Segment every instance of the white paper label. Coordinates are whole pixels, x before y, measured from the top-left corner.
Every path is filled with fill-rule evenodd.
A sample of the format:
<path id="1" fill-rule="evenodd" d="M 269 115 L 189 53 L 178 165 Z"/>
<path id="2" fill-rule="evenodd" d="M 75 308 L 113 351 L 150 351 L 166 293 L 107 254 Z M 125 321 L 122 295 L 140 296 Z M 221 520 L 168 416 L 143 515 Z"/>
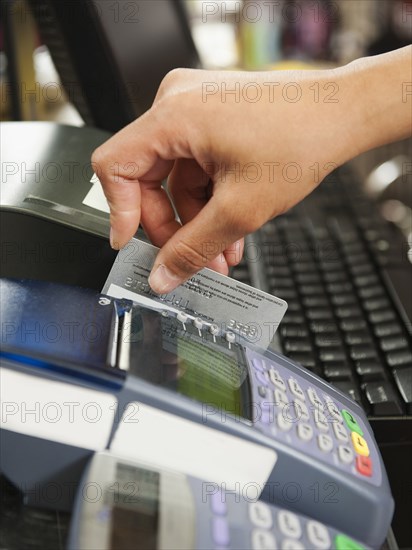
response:
<path id="1" fill-rule="evenodd" d="M 66 383 L 51 380 L 15 371 L 5 368 L 0 368 L 0 398 L 1 404 L 0 427 L 15 432 L 92 450 L 102 450 L 107 447 L 117 408 L 117 399 L 111 394 Z"/>
<path id="2" fill-rule="evenodd" d="M 99 179 L 95 173 L 92 177 L 90 180 L 93 184 L 86 196 L 82 202 L 85 205 L 95 209 L 110 214 L 110 209 L 105 196 Z"/>
<path id="3" fill-rule="evenodd" d="M 141 403 L 130 403 L 125 411 L 110 448 L 112 452 L 134 460 L 142 461 L 164 468 L 170 469 L 217 484 L 228 489 L 241 492 L 247 484 L 253 483 L 255 487 L 263 489 L 277 461 L 277 455 L 275 451 L 266 447 L 181 418 Z"/>

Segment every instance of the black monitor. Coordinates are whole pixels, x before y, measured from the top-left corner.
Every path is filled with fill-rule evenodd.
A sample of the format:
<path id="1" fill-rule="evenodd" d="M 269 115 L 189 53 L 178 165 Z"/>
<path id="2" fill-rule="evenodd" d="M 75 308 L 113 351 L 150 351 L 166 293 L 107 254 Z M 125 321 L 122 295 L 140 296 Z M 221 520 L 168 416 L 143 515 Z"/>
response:
<path id="1" fill-rule="evenodd" d="M 48 48 L 69 98 L 78 110 L 86 124 L 113 132 L 117 131 L 150 108 L 161 80 L 173 68 L 181 67 L 194 68 L 200 63 L 190 32 L 183 3 L 179 0 L 30 0 L 30 5 L 38 25 L 42 40 Z"/>

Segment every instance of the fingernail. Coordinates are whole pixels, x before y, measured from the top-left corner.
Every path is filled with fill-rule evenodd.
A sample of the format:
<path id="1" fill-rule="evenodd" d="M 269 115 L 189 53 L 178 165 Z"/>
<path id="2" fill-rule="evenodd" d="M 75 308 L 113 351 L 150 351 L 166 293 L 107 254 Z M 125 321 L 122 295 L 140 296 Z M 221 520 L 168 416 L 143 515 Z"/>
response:
<path id="1" fill-rule="evenodd" d="M 178 285 L 182 283 L 182 279 L 178 277 L 174 274 L 164 265 L 160 265 L 150 274 L 148 282 L 150 286 L 156 293 L 161 294 L 165 294 L 175 289 Z"/>
<path id="2" fill-rule="evenodd" d="M 220 253 L 217 257 L 216 259 L 221 263 L 226 263 L 226 259 L 223 253 Z"/>
<path id="3" fill-rule="evenodd" d="M 110 244 L 111 248 L 115 250 L 119 250 L 120 249 L 119 242 L 116 238 L 115 233 L 113 230 L 112 226 L 110 229 L 110 234 L 109 238 L 110 240 Z"/>

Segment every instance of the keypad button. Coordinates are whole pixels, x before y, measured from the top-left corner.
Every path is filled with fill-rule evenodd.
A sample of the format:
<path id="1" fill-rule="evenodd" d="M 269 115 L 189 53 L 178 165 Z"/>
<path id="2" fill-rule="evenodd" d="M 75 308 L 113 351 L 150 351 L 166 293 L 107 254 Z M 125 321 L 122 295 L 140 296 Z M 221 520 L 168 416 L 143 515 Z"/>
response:
<path id="1" fill-rule="evenodd" d="M 278 526 L 281 532 L 284 536 L 289 537 L 294 539 L 298 539 L 301 537 L 302 531 L 300 523 L 298 516 L 286 510 L 283 510 L 278 513 Z"/>
<path id="2" fill-rule="evenodd" d="M 251 546 L 252 550 L 273 550 L 277 547 L 277 543 L 275 538 L 272 532 L 259 529 L 253 529 L 251 537 Z"/>
<path id="3" fill-rule="evenodd" d="M 289 539 L 284 539 L 281 544 L 281 550 L 305 550 L 305 548 L 301 542 L 297 540 Z"/>
<path id="4" fill-rule="evenodd" d="M 309 400 L 313 406 L 319 408 L 323 408 L 323 403 L 320 398 L 315 389 L 311 388 L 310 387 L 307 391 L 309 399 Z"/>
<path id="5" fill-rule="evenodd" d="M 285 414 L 284 416 L 283 411 L 277 415 L 277 425 L 280 430 L 286 432 L 290 430 L 292 428 L 293 424 L 290 419 L 288 419 Z"/>
<path id="6" fill-rule="evenodd" d="M 287 394 L 279 389 L 275 389 L 274 392 L 274 404 L 277 406 L 283 406 L 283 405 L 288 403 L 288 399 Z"/>
<path id="7" fill-rule="evenodd" d="M 356 467 L 358 472 L 363 475 L 368 477 L 372 476 L 373 471 L 372 470 L 372 461 L 369 457 L 360 455 L 356 457 Z"/>
<path id="8" fill-rule="evenodd" d="M 269 383 L 268 382 L 267 375 L 264 373 L 259 371 L 255 371 L 255 376 L 258 381 L 260 385 L 265 386 Z"/>
<path id="9" fill-rule="evenodd" d="M 322 524 L 318 522 L 312 520 L 308 522 L 306 528 L 307 534 L 312 547 L 318 550 L 328 550 L 331 545 L 331 540 L 328 529 Z"/>
<path id="10" fill-rule="evenodd" d="M 255 358 L 252 360 L 252 364 L 255 369 L 261 372 L 265 372 L 266 370 L 263 361 L 262 361 Z"/>
<path id="11" fill-rule="evenodd" d="M 342 534 L 337 534 L 335 538 L 335 544 L 336 550 L 365 550 L 364 547 L 352 539 Z"/>
<path id="12" fill-rule="evenodd" d="M 349 464 L 353 462 L 354 455 L 353 450 L 349 447 L 344 445 L 340 445 L 338 448 L 338 456 L 341 462 L 345 464 Z"/>
<path id="13" fill-rule="evenodd" d="M 320 431 L 324 432 L 328 432 L 329 430 L 329 423 L 327 418 L 324 414 L 323 412 L 318 409 L 313 410 L 313 415 L 315 422 L 316 426 Z"/>
<path id="14" fill-rule="evenodd" d="M 361 436 L 355 432 L 352 432 L 351 436 L 352 440 L 352 443 L 357 454 L 368 457 L 370 453 L 369 450 L 368 445 L 365 439 Z"/>
<path id="15" fill-rule="evenodd" d="M 321 451 L 327 453 L 331 452 L 333 448 L 333 441 L 331 437 L 329 435 L 325 434 L 319 434 L 317 440 L 318 446 Z"/>
<path id="16" fill-rule="evenodd" d="M 294 396 L 303 401 L 305 401 L 305 395 L 303 391 L 295 378 L 291 378 L 288 380 L 288 384 L 291 392 Z"/>
<path id="17" fill-rule="evenodd" d="M 264 529 L 269 529 L 272 527 L 273 523 L 272 513 L 270 507 L 262 502 L 258 501 L 249 504 L 249 517 L 252 524 L 257 527 Z"/>
<path id="18" fill-rule="evenodd" d="M 269 376 L 270 380 L 276 387 L 285 392 L 286 390 L 286 385 L 284 381 L 280 375 L 279 376 L 279 372 L 274 369 L 271 368 L 269 371 Z"/>
<path id="19" fill-rule="evenodd" d="M 355 432 L 362 436 L 363 436 L 363 432 L 354 416 L 348 411 L 344 409 L 342 411 L 342 415 L 346 424 L 348 427 L 350 431 L 354 431 Z"/>
<path id="20" fill-rule="evenodd" d="M 332 417 L 335 421 L 336 419 L 339 423 L 343 423 L 343 419 L 339 409 L 338 408 L 336 404 L 330 397 L 331 396 L 326 395 L 325 398 L 325 404 L 324 409 L 325 415 L 328 417 Z"/>
<path id="21" fill-rule="evenodd" d="M 343 425 L 339 423 L 333 423 L 333 430 L 335 434 L 335 436 L 340 442 L 344 442 L 345 443 L 349 441 L 349 436 L 347 431 Z"/>
<path id="22" fill-rule="evenodd" d="M 228 546 L 230 542 L 229 526 L 227 521 L 225 517 L 219 516 L 215 516 L 212 520 L 212 537 L 215 545 L 223 547 Z"/>
<path id="23" fill-rule="evenodd" d="M 267 387 L 263 386 L 258 386 L 258 392 L 261 397 L 266 397 L 268 392 Z"/>
<path id="24" fill-rule="evenodd" d="M 211 495 L 210 499 L 211 508 L 212 512 L 216 515 L 226 515 L 227 511 L 227 506 L 226 501 L 224 496 L 220 490 L 217 491 Z"/>
<path id="25" fill-rule="evenodd" d="M 301 440 L 306 442 L 311 440 L 313 437 L 313 433 L 314 435 L 313 429 L 311 425 L 306 423 L 302 423 L 297 425 L 297 435 Z"/>
<path id="26" fill-rule="evenodd" d="M 308 421 L 310 417 L 309 416 L 309 411 L 307 407 L 304 402 L 298 401 L 294 401 L 296 402 L 291 403 L 291 408 L 290 413 L 287 409 L 286 414 L 294 421 Z"/>

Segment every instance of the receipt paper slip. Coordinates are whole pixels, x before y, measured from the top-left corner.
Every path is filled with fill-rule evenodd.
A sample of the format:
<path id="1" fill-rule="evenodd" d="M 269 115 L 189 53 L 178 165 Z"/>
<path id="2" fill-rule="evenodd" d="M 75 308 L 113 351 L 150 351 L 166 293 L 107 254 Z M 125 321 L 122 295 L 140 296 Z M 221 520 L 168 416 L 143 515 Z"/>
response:
<path id="1" fill-rule="evenodd" d="M 161 295 L 154 293 L 149 286 L 148 279 L 159 249 L 143 241 L 133 238 L 119 253 L 103 288 L 103 293 L 118 298 L 127 298 L 139 303 L 160 309 L 167 309 L 186 313 L 207 322 L 216 324 L 223 332 L 228 331 L 241 335 L 246 341 L 263 350 L 267 349 L 287 309 L 287 303 L 279 298 L 206 268 L 202 270 L 170 293 Z"/>

